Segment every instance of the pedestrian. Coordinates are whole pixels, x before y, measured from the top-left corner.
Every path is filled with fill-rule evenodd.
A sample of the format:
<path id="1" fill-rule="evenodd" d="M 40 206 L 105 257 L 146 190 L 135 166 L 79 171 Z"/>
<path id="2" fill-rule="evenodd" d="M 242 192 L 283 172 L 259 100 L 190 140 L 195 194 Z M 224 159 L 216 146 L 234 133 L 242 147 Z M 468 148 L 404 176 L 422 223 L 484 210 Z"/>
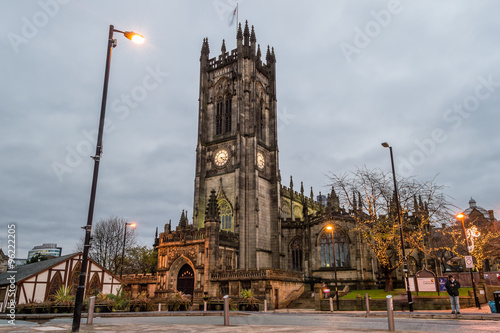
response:
<path id="1" fill-rule="evenodd" d="M 445 285 L 447 291 L 449 295 L 451 305 L 452 313 L 453 314 L 460 314 L 459 297 L 459 293 L 460 283 L 452 276 L 454 275 L 449 275 L 447 281 Z"/>

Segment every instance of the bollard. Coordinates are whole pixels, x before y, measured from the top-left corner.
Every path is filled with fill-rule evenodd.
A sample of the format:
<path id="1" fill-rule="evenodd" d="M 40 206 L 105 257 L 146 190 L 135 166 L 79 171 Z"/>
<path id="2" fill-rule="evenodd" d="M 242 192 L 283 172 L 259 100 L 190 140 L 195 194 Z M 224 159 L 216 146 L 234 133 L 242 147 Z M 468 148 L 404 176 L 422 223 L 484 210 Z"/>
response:
<path id="1" fill-rule="evenodd" d="M 330 309 L 330 311 L 333 312 L 334 311 L 333 308 L 333 300 L 331 296 L 329 299 Z"/>
<path id="2" fill-rule="evenodd" d="M 265 299 L 264 302 L 264 312 L 267 312 L 267 299 Z"/>
<path id="3" fill-rule="evenodd" d="M 366 315 L 369 315 L 370 313 L 369 298 L 369 297 L 368 293 L 365 293 L 365 299 L 366 311 Z"/>
<path id="4" fill-rule="evenodd" d="M 207 309 L 207 301 L 204 301 L 204 310 L 206 313 Z"/>
<path id="5" fill-rule="evenodd" d="M 161 303 L 159 303 L 158 306 L 158 312 L 161 312 Z"/>
<path id="6" fill-rule="evenodd" d="M 229 296 L 227 295 L 225 296 L 224 297 L 224 326 L 229 326 Z"/>
<path id="7" fill-rule="evenodd" d="M 95 303 L 95 296 L 91 296 L 89 300 L 89 304 L 87 320 L 87 324 L 91 324 L 93 323 L 93 319 Z"/>
<path id="8" fill-rule="evenodd" d="M 386 296 L 387 302 L 387 308 L 388 326 L 388 330 L 390 331 L 394 331 L 395 329 L 394 321 L 393 308 L 393 302 L 392 295 L 388 295 Z"/>

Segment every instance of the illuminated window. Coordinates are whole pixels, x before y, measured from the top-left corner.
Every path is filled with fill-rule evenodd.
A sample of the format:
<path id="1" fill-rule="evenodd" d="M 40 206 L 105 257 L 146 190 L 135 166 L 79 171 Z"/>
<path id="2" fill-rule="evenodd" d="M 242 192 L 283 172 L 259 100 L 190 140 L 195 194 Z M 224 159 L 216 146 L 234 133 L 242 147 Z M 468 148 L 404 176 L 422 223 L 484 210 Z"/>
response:
<path id="1" fill-rule="evenodd" d="M 334 236 L 335 245 L 335 249 L 336 267 L 350 267 L 350 260 L 349 245 L 345 235 L 343 232 L 336 232 Z M 334 260 L 332 238 L 330 232 L 326 232 L 321 235 L 320 240 L 320 245 L 321 267 L 334 267 Z"/>

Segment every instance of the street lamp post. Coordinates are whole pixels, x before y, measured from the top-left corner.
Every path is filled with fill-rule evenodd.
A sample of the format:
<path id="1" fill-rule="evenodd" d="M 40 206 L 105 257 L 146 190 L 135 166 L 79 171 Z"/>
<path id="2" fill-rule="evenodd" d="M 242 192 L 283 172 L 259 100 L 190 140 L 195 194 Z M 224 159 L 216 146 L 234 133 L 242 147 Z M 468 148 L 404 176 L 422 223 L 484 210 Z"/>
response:
<path id="1" fill-rule="evenodd" d="M 336 254 L 334 238 L 333 226 L 329 225 L 325 228 L 330 231 L 331 231 L 332 240 L 333 254 L 334 269 L 335 285 L 336 303 L 337 311 L 339 311 L 339 303 L 338 286 L 337 271 L 336 258 Z"/>
<path id="2" fill-rule="evenodd" d="M 127 229 L 127 225 L 130 225 L 131 228 L 134 228 L 136 225 L 137 224 L 133 222 L 131 223 L 126 222 L 128 223 L 125 223 L 123 245 L 122 256 L 121 260 L 120 273 L 120 280 L 122 277 L 123 269 L 125 250 L 126 239 Z"/>
<path id="3" fill-rule="evenodd" d="M 395 170 L 394 163 L 392 147 L 386 142 L 382 142 L 382 147 L 389 148 L 390 152 L 392 170 L 396 203 L 396 207 L 399 225 L 400 233 L 400 238 L 401 248 L 403 260 L 403 268 L 406 285 L 406 289 L 408 297 L 408 307 L 410 312 L 413 312 L 413 304 L 411 291 L 409 283 L 407 258 L 405 253 L 405 249 L 403 231 L 399 200 Z"/>
<path id="4" fill-rule="evenodd" d="M 469 244 L 466 233 L 465 222 L 465 216 L 462 212 L 456 216 L 456 217 L 461 220 L 463 233 L 467 250 L 467 253 L 470 257 L 470 253 Z M 471 268 L 470 267 L 471 284 L 472 282 L 473 291 L 476 307 L 481 310 L 481 306 L 478 297 L 477 298 L 475 283 L 473 273 L 473 269 Z"/>
<path id="5" fill-rule="evenodd" d="M 110 25 L 108 41 L 106 51 L 106 61 L 104 81 L 101 108 L 98 133 L 95 156 L 90 156 L 94 161 L 94 166 L 87 223 L 83 228 L 85 232 L 84 246 L 82 256 L 81 270 L 79 278 L 79 284 L 76 291 L 74 313 L 72 327 L 72 332 L 79 332 L 85 285 L 89 249 L 90 247 L 91 232 L 96 192 L 100 158 L 102 154 L 102 142 L 106 105 L 110 66 L 112 49 L 117 45 L 116 40 L 112 38 L 114 32 L 122 33 L 127 38 L 137 43 L 144 43 L 144 37 L 138 34 L 131 32 L 125 32 L 114 29 L 114 25 Z"/>

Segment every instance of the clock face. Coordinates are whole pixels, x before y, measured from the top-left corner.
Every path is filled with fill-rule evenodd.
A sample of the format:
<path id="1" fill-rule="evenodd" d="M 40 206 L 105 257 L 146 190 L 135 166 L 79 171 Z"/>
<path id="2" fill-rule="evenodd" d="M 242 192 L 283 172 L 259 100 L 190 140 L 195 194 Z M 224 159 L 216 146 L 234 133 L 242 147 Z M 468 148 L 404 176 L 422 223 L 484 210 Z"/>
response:
<path id="1" fill-rule="evenodd" d="M 221 149 L 217 151 L 214 158 L 214 163 L 219 167 L 224 165 L 227 163 L 229 155 L 227 150 L 223 149 Z"/>
<path id="2" fill-rule="evenodd" d="M 262 170 L 263 169 L 264 169 L 265 164 L 265 160 L 263 154 L 259 152 L 257 154 L 257 167 Z"/>

